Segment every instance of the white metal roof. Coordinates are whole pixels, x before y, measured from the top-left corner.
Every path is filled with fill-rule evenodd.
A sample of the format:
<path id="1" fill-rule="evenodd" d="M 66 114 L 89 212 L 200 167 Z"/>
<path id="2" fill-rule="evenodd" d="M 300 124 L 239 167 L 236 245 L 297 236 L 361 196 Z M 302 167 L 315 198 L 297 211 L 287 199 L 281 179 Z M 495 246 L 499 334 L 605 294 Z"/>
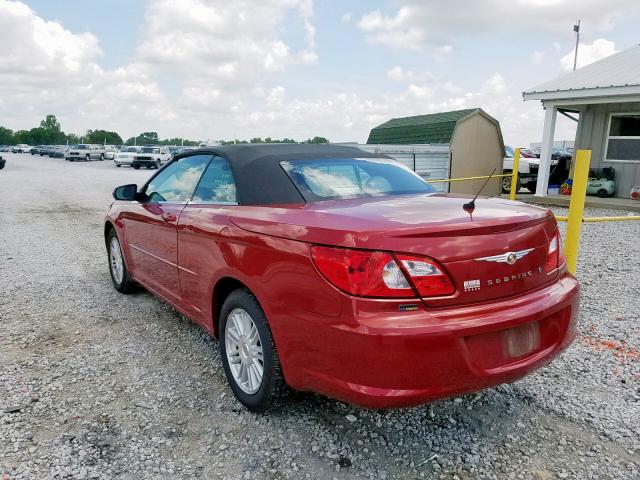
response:
<path id="1" fill-rule="evenodd" d="M 538 99 L 542 100 L 565 99 L 575 99 L 598 96 L 625 95 L 636 95 L 640 93 L 640 44 L 634 46 L 571 72 L 553 80 L 549 81 L 523 92 L 524 100 Z"/>

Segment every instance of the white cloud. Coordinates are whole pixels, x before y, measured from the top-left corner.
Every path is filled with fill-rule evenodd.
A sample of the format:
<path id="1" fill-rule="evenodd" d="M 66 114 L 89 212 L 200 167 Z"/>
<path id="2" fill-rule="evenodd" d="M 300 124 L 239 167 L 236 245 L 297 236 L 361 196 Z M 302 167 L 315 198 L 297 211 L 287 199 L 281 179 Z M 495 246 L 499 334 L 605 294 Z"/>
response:
<path id="1" fill-rule="evenodd" d="M 160 0 L 149 5 L 141 25 L 136 54 L 132 63 L 111 70 L 103 69 L 99 63 L 102 52 L 97 38 L 94 34 L 73 32 L 55 21 L 45 21 L 22 2 L 0 0 L 0 45 L 11 47 L 0 49 L 0 118 L 11 118 L 10 122 L 3 121 L 10 129 L 30 128 L 46 114 L 55 113 L 60 119 L 65 130 L 81 133 L 88 128 L 104 128 L 116 130 L 124 136 L 133 135 L 143 128 L 172 135 L 214 136 L 228 134 L 229 118 L 250 110 L 243 98 L 252 97 L 269 106 L 284 101 L 284 88 L 276 87 L 259 97 L 253 93 L 265 89 L 261 84 L 266 76 L 295 63 L 313 63 L 317 60 L 312 0 L 269 0 L 258 2 L 243 0 L 231 3 L 219 0 Z M 302 38 L 296 48 L 281 38 L 284 20 L 299 25 Z M 171 86 L 162 88 L 162 80 L 170 75 Z M 215 131 L 222 125 L 226 132 Z"/>
<path id="2" fill-rule="evenodd" d="M 577 68 L 581 67 L 589 64 L 601 59 L 609 56 L 617 52 L 614 42 L 601 38 L 594 41 L 590 44 L 586 44 L 580 43 L 578 49 Z M 575 55 L 575 48 L 560 59 L 561 67 L 564 71 L 571 71 L 573 67 Z"/>
<path id="3" fill-rule="evenodd" d="M 196 74 L 220 84 L 241 82 L 248 83 L 254 82 L 262 73 L 281 70 L 291 63 L 314 63 L 317 59 L 315 40 L 315 28 L 312 22 L 313 8 L 311 0 L 267 0 L 256 2 L 241 0 L 230 2 L 223 0 L 159 0 L 150 5 L 146 12 L 140 40 L 137 49 L 138 59 L 153 68 L 180 74 L 182 69 L 184 78 Z M 304 31 L 304 47 L 296 52 L 279 37 L 279 28 L 287 13 L 292 11 L 297 15 Z"/>
<path id="4" fill-rule="evenodd" d="M 413 72 L 415 71 L 405 69 L 400 66 L 394 66 L 386 72 L 386 75 L 389 79 L 399 83 L 406 83 L 410 82 L 417 83 L 422 83 L 435 80 L 437 78 L 430 72 L 424 71 L 420 73 Z"/>
<path id="5" fill-rule="evenodd" d="M 407 0 L 393 13 L 384 13 L 379 9 L 364 14 L 356 24 L 364 32 L 368 42 L 387 46 L 398 49 L 417 50 L 427 47 L 442 47 L 446 45 L 455 45 L 464 36 L 472 36 L 497 29 L 517 35 L 545 32 L 567 32 L 578 15 L 592 31 L 605 31 L 611 29 L 617 19 L 637 8 L 637 0 L 609 0 L 605 7 L 601 0 L 476 0 L 453 6 L 450 0 Z"/>
<path id="6" fill-rule="evenodd" d="M 540 64 L 542 61 L 544 57 L 544 53 L 543 51 L 535 50 L 531 55 L 530 57 L 531 61 L 534 65 Z"/>

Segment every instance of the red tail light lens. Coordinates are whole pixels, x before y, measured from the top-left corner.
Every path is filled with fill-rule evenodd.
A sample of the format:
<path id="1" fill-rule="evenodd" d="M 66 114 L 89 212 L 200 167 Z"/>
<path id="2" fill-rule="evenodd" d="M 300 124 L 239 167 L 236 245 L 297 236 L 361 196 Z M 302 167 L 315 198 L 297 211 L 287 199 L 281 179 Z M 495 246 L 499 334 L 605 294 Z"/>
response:
<path id="1" fill-rule="evenodd" d="M 313 260 L 318 269 L 330 283 L 352 295 L 371 297 L 414 297 L 415 295 L 404 275 L 391 255 L 385 252 L 367 251 L 319 246 L 311 246 L 311 252 Z"/>
<path id="2" fill-rule="evenodd" d="M 561 263 L 560 242 L 560 235 L 556 232 L 552 238 L 548 248 L 548 252 L 546 261 L 545 266 L 545 272 L 548 273 L 558 268 Z"/>
<path id="3" fill-rule="evenodd" d="M 416 297 L 415 293 L 407 278 L 407 274 L 420 296 L 435 296 L 453 294 L 454 288 L 448 276 L 437 266 L 426 258 L 398 255 L 396 260 L 393 255 L 385 252 L 356 250 L 350 249 L 319 246 L 311 246 L 311 255 L 315 265 L 324 277 L 335 286 L 349 294 L 368 297 L 391 297 L 399 298 Z M 398 262 L 402 264 L 401 268 Z"/>
<path id="4" fill-rule="evenodd" d="M 448 275 L 438 266 L 433 262 L 425 258 L 402 255 L 397 255 L 397 257 L 408 274 L 411 281 L 418 291 L 421 297 L 429 297 L 454 294 L 455 288 Z"/>

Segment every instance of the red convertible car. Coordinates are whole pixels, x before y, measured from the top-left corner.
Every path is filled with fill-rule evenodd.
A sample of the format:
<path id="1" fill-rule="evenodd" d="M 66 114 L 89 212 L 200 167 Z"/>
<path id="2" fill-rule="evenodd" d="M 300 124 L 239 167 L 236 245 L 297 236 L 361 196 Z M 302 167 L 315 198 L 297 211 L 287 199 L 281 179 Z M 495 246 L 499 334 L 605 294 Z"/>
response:
<path id="1" fill-rule="evenodd" d="M 251 411 L 266 411 L 290 388 L 316 392 L 365 407 L 381 408 L 413 405 L 518 379 L 549 362 L 571 343 L 576 333 L 579 292 L 578 282 L 567 272 L 556 222 L 549 210 L 500 199 L 479 198 L 472 208 L 462 208 L 468 197 L 438 193 L 418 175 L 393 160 L 352 147 L 325 145 L 240 145 L 199 149 L 178 155 L 140 188 L 128 184 L 117 188 L 106 218 L 104 231 L 112 280 L 116 290 L 128 294 L 139 284 L 218 337 L 225 373 L 236 398 Z"/>

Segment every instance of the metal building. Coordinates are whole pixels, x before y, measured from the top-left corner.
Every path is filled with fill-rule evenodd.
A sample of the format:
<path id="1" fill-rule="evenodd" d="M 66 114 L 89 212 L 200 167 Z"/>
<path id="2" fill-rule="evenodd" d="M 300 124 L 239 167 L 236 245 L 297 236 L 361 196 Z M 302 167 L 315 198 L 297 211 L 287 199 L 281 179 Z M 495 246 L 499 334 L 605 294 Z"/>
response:
<path id="1" fill-rule="evenodd" d="M 578 122 L 575 143 L 575 149 L 588 149 L 592 151 L 591 168 L 614 167 L 617 197 L 628 198 L 632 187 L 640 184 L 640 45 L 636 45 L 560 77 L 523 92 L 524 100 L 540 100 L 545 110 L 540 166 L 536 192 L 536 196 L 546 196 L 557 112 L 571 117 Z"/>

